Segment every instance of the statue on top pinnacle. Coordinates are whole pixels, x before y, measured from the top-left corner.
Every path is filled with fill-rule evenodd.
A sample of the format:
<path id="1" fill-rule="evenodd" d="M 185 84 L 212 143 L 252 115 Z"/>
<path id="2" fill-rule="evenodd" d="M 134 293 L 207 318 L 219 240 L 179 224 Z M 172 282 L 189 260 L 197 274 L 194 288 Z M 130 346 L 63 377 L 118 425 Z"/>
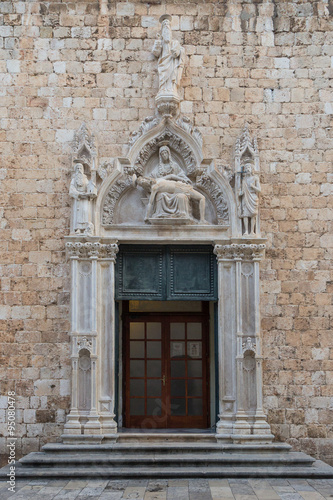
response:
<path id="1" fill-rule="evenodd" d="M 156 97 L 156 101 L 158 109 L 163 114 L 174 114 L 180 100 L 178 94 L 178 88 L 181 78 L 184 65 L 185 50 L 178 41 L 172 40 L 171 19 L 170 15 L 165 14 L 159 19 L 162 25 L 161 32 L 157 36 L 152 51 L 155 56 L 159 58 L 158 64 L 159 82 L 159 91 Z"/>

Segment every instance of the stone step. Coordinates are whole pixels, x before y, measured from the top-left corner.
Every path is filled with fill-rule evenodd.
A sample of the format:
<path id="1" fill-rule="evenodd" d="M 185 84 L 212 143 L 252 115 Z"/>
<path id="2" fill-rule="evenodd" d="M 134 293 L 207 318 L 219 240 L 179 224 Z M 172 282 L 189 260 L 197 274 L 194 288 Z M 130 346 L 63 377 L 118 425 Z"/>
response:
<path id="1" fill-rule="evenodd" d="M 110 444 L 78 444 L 48 443 L 42 447 L 42 451 L 49 454 L 72 453 L 87 453 L 91 454 L 98 453 L 119 453 L 126 454 L 131 453 L 135 450 L 139 450 L 142 453 L 158 452 L 161 453 L 185 453 L 192 452 L 209 453 L 213 452 L 242 453 L 258 453 L 262 454 L 273 453 L 286 453 L 291 450 L 291 446 L 286 443 L 276 443 L 261 445 L 256 444 L 238 445 L 217 443 L 189 442 L 184 443 L 172 442 L 154 443 L 137 441 L 132 443 L 125 442 Z"/>
<path id="2" fill-rule="evenodd" d="M 140 443 L 149 442 L 161 443 L 166 442 L 171 442 L 175 443 L 177 442 L 184 443 L 189 442 L 200 443 L 216 443 L 215 433 L 209 432 L 160 432 L 156 433 L 146 432 L 126 432 L 122 433 L 119 433 L 117 437 L 117 443 L 131 443 L 139 441 Z"/>
<path id="3" fill-rule="evenodd" d="M 30 468 L 24 467 L 23 464 L 18 464 L 16 468 L 16 480 L 45 479 L 70 479 L 79 478 L 92 479 L 101 478 L 108 479 L 169 478 L 295 478 L 318 479 L 333 479 L 333 468 L 320 461 L 316 461 L 312 467 L 218 467 L 214 466 L 206 467 L 178 467 L 162 468 L 140 467 L 139 468 L 127 467 L 116 468 L 110 467 L 87 467 L 73 468 L 69 466 L 65 467 L 49 468 L 32 467 Z M 0 470 L 0 478 L 6 479 L 8 471 L 8 466 Z"/>
<path id="4" fill-rule="evenodd" d="M 271 466 L 280 467 L 311 467 L 315 460 L 304 453 L 294 452 L 270 454 L 262 455 L 258 453 L 250 455 L 234 454 L 220 452 L 202 453 L 197 451 L 189 453 L 161 454 L 157 452 L 152 452 L 145 454 L 132 450 L 132 454 L 112 453 L 87 454 L 79 453 L 64 453 L 60 455 L 49 454 L 41 452 L 31 453 L 19 461 L 24 467 L 31 467 L 35 466 L 44 467 L 64 467 L 67 465 L 71 467 L 94 466 L 105 466 L 119 468 L 128 466 L 137 468 L 146 467 L 160 468 L 167 467 L 204 467 L 216 466 L 225 467 L 267 467 Z"/>

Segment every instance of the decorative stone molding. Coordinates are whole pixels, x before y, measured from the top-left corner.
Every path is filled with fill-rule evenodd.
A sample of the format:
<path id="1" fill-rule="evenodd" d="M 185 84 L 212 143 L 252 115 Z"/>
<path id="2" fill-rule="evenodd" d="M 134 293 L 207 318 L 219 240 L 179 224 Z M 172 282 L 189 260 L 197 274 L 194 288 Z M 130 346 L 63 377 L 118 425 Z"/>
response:
<path id="1" fill-rule="evenodd" d="M 255 138 L 252 139 L 249 132 L 249 128 L 248 123 L 245 123 L 244 127 L 240 135 L 237 139 L 235 145 L 235 159 L 239 159 L 246 153 L 250 155 L 254 158 L 255 162 L 255 172 L 259 172 L 259 154 L 257 142 L 257 139 Z"/>
<path id="2" fill-rule="evenodd" d="M 247 337 L 246 341 L 242 343 L 242 348 L 243 354 L 248 351 L 250 351 L 256 354 L 256 349 L 257 349 L 255 340 L 250 337 Z"/>
<path id="3" fill-rule="evenodd" d="M 259 260 L 263 257 L 266 246 L 265 244 L 239 244 L 223 245 L 217 244 L 214 248 L 214 252 L 217 256 L 217 260 Z"/>
<path id="4" fill-rule="evenodd" d="M 187 175 L 189 176 L 194 175 L 197 167 L 194 155 L 191 149 L 186 142 L 167 127 L 159 136 L 154 138 L 145 145 L 141 150 L 135 162 L 134 171 L 139 177 L 143 175 L 145 166 L 152 155 L 159 150 L 160 147 L 164 144 L 168 144 L 170 148 L 176 151 L 184 161 Z"/>
<path id="5" fill-rule="evenodd" d="M 244 277 L 248 279 L 249 277 L 253 276 L 254 268 L 252 263 L 244 263 L 242 266 L 241 273 Z"/>
<path id="6" fill-rule="evenodd" d="M 79 352 L 84 349 L 87 349 L 91 354 L 92 352 L 93 344 L 92 340 L 87 338 L 88 337 L 82 337 L 84 338 L 79 338 L 77 341 L 77 346 L 78 352 Z"/>
<path id="7" fill-rule="evenodd" d="M 97 172 L 100 177 L 102 180 L 103 181 L 106 179 L 109 173 L 112 169 L 112 165 L 111 165 L 110 161 L 105 161 L 98 167 Z"/>
<path id="8" fill-rule="evenodd" d="M 185 116 L 181 116 L 177 121 L 177 125 L 190 135 L 193 137 L 193 138 L 197 143 L 200 148 L 202 148 L 203 142 L 203 140 L 202 135 L 198 128 L 194 127 L 189 118 Z"/>
<path id="9" fill-rule="evenodd" d="M 91 172 L 95 167 L 95 159 L 97 156 L 97 150 L 95 142 L 95 136 L 89 132 L 87 127 L 84 122 L 79 129 L 75 134 L 72 148 L 73 150 L 73 163 L 83 163 Z"/>
<path id="10" fill-rule="evenodd" d="M 122 177 L 113 184 L 106 196 L 104 202 L 102 209 L 102 225 L 109 225 L 113 223 L 115 213 L 115 209 L 117 202 L 124 191 L 132 185 L 132 177 Z"/>
<path id="11" fill-rule="evenodd" d="M 151 129 L 157 125 L 158 125 L 162 118 L 154 116 L 149 116 L 144 119 L 139 128 L 137 131 L 132 132 L 129 142 L 129 146 L 131 147 L 140 137 L 146 133 Z"/>
<path id="12" fill-rule="evenodd" d="M 114 243 L 110 244 L 102 244 L 98 242 L 66 242 L 66 248 L 70 257 L 75 258 L 85 259 L 93 257 L 100 259 L 108 259 L 115 260 L 118 249 L 118 245 Z"/>
<path id="13" fill-rule="evenodd" d="M 223 193 L 220 188 L 217 184 L 208 174 L 204 172 L 197 178 L 196 183 L 197 186 L 200 187 L 210 195 L 214 202 L 217 213 L 218 224 L 224 226 L 230 224 L 228 206 L 226 202 L 223 197 Z"/>
<path id="14" fill-rule="evenodd" d="M 215 162 L 216 168 L 228 182 L 229 183 L 231 183 L 233 181 L 234 177 L 234 173 L 231 166 L 223 163 L 219 160 L 216 160 Z"/>

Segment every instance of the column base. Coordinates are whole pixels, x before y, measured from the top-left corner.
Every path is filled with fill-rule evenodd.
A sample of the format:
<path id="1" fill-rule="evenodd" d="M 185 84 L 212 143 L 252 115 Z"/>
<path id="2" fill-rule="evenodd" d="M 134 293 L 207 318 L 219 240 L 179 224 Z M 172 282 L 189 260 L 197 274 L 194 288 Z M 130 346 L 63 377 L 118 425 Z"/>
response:
<path id="1" fill-rule="evenodd" d="M 236 420 L 233 427 L 234 431 L 234 434 L 249 435 L 251 434 L 251 427 L 249 423 L 246 418 L 246 414 L 243 410 L 239 410 L 236 415 Z"/>
<path id="2" fill-rule="evenodd" d="M 269 424 L 268 424 L 266 415 L 261 411 L 256 413 L 255 417 L 255 421 L 253 425 L 253 434 L 271 434 L 271 429 Z"/>
<path id="3" fill-rule="evenodd" d="M 100 415 L 101 431 L 105 436 L 106 437 L 117 434 L 117 424 L 114 419 L 114 415 L 110 414 L 108 415 Z"/>
<path id="4" fill-rule="evenodd" d="M 84 426 L 84 434 L 101 434 L 101 425 L 97 413 L 92 413 L 88 416 L 88 420 Z"/>
<path id="5" fill-rule="evenodd" d="M 231 415 L 227 417 L 223 415 L 219 415 L 219 419 L 216 425 L 216 434 L 219 435 L 229 435 L 233 433 L 234 420 L 234 416 L 232 415 Z"/>
<path id="6" fill-rule="evenodd" d="M 78 411 L 76 410 L 72 410 L 67 417 L 67 421 L 64 426 L 64 434 L 73 434 L 77 435 L 81 434 L 81 431 L 82 427 L 79 418 L 80 416 Z"/>

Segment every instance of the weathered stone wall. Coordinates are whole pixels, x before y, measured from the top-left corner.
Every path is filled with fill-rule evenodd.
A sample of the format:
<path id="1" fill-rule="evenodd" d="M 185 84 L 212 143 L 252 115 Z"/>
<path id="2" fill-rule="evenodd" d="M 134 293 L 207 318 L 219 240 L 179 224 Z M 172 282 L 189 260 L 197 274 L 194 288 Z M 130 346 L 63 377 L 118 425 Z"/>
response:
<path id="1" fill-rule="evenodd" d="M 333 279 L 331 261 L 333 247 L 332 172 L 332 89 L 333 59 L 332 0 L 309 1 L 251 0 L 151 2 L 73 1 L 14 1 L 0 2 L 0 166 L 2 213 L 0 234 L 1 262 L 1 408 L 6 408 L 8 390 L 16 390 L 18 453 L 25 454 L 60 436 L 69 406 L 70 382 L 69 345 L 69 279 L 63 237 L 69 233 L 69 195 L 71 141 L 75 132 L 84 120 L 98 139 L 100 161 L 124 155 L 130 133 L 153 111 L 158 82 L 156 61 L 150 52 L 159 26 L 158 17 L 165 12 L 173 15 L 174 35 L 186 49 L 187 59 L 181 85 L 181 111 L 199 127 L 204 137 L 204 158 L 221 158 L 226 165 L 232 162 L 232 146 L 246 120 L 258 139 L 261 159 L 262 205 L 262 231 L 268 238 L 268 251 L 262 267 L 262 327 L 265 362 L 264 373 L 265 406 L 277 438 L 291 442 L 294 447 L 333 463 L 333 361 L 332 304 Z M 5 434 L 5 411 L 1 410 L 0 433 Z M 4 449 L 4 438 L 0 438 L 0 448 Z"/>

